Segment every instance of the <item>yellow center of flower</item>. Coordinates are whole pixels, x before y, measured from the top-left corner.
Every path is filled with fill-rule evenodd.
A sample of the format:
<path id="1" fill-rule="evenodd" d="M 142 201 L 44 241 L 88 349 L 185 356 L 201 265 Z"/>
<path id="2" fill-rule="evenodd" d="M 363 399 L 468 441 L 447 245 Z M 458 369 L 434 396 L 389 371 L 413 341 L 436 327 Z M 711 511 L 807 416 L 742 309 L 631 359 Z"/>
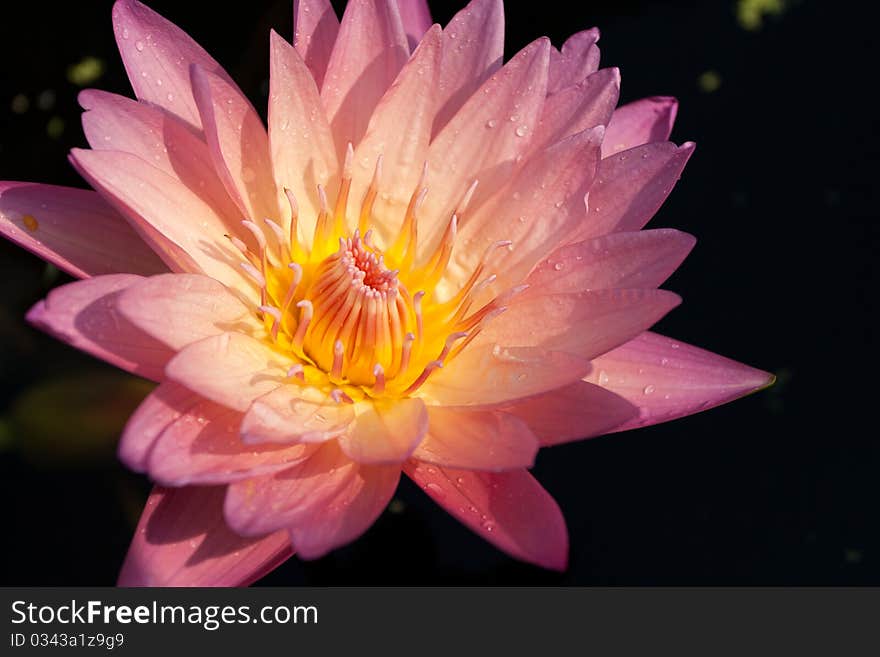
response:
<path id="1" fill-rule="evenodd" d="M 276 222 L 266 219 L 267 232 L 251 221 L 242 222 L 256 240 L 259 253 L 255 253 L 236 237 L 229 238 L 247 259 L 240 265 L 261 290 L 260 312 L 270 341 L 297 361 L 288 374 L 291 383 L 321 388 L 338 401 L 351 402 L 367 398 L 404 397 L 416 391 L 434 371 L 447 363 L 475 338 L 483 324 L 504 310 L 503 301 L 520 290 L 516 288 L 474 310 L 474 295 L 496 277 L 484 276 L 490 254 L 510 242 L 494 243 L 468 279 L 452 297 L 441 300 L 436 292 L 452 254 L 458 222 L 477 183 L 464 194 L 433 253 L 418 255 L 417 212 L 427 192 L 423 176 L 409 202 L 397 240 L 383 252 L 372 241 L 372 213 L 381 174 L 381 157 L 371 184 L 362 200 L 357 229 L 349 229 L 346 216 L 351 179 L 352 152 L 349 146 L 336 203 L 332 211 L 322 187 L 317 188 L 321 204 L 310 245 L 298 237 L 298 204 L 289 191 L 285 189 L 291 208 L 290 230 L 286 233 Z"/>

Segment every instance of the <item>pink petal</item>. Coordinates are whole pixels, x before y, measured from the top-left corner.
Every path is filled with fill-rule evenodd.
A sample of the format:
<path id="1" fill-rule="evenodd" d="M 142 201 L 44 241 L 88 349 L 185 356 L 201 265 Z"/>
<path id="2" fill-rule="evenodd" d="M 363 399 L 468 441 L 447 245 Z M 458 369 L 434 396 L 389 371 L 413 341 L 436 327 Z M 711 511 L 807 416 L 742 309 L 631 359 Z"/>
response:
<path id="1" fill-rule="evenodd" d="M 202 127 L 192 92 L 189 69 L 191 64 L 195 64 L 222 77 L 232 84 L 232 80 L 219 64 L 211 57 L 181 29 L 136 0 L 117 0 L 113 7 L 113 22 L 116 39 L 128 76 L 137 98 L 162 108 L 179 117 L 197 129 Z"/>
<path id="2" fill-rule="evenodd" d="M 283 384 L 292 361 L 259 341 L 240 333 L 224 333 L 190 344 L 178 353 L 166 366 L 165 373 L 168 378 L 181 384 L 208 399 L 244 413 L 254 400 Z"/>
<path id="3" fill-rule="evenodd" d="M 172 351 L 124 319 L 116 310 L 117 299 L 124 290 L 143 279 L 136 275 L 116 274 L 97 277 L 64 285 L 51 291 L 45 300 L 36 304 L 26 315 L 29 322 L 77 348 L 132 373 L 157 381 L 162 379 L 164 366 L 173 355 Z"/>
<path id="4" fill-rule="evenodd" d="M 132 286 L 119 297 L 117 308 L 122 315 L 140 329 L 176 351 L 198 340 L 223 333 L 234 325 L 237 331 L 263 335 L 263 325 L 242 301 L 216 280 L 198 274 L 166 274 L 145 279 Z"/>
<path id="5" fill-rule="evenodd" d="M 294 47 L 309 68 L 316 84 L 320 89 L 339 29 L 339 20 L 329 0 L 294 0 Z"/>
<path id="6" fill-rule="evenodd" d="M 487 325 L 475 343 L 482 344 L 489 342 L 507 346 L 528 347 L 539 347 L 546 350 L 561 351 L 587 359 L 592 359 L 631 339 L 648 328 L 681 302 L 679 295 L 663 290 L 600 289 L 581 292 L 531 296 L 512 302 L 507 311 Z"/>
<path id="7" fill-rule="evenodd" d="M 224 220 L 192 191 L 177 180 L 133 155 L 115 151 L 96 151 L 73 149 L 70 157 L 80 173 L 118 209 L 122 212 L 163 257 L 168 262 L 177 262 L 177 270 L 204 273 L 238 289 L 253 291 L 253 284 L 245 278 L 239 266 L 240 257 L 224 236 L 227 230 Z"/>
<path id="8" fill-rule="evenodd" d="M 723 404 L 770 385 L 776 380 L 774 376 L 696 347 L 653 333 L 644 333 L 614 350 L 594 360 L 594 369 L 585 380 L 598 384 L 624 398 L 639 407 L 640 415 L 615 427 L 617 431 L 664 422 Z"/>
<path id="9" fill-rule="evenodd" d="M 426 0 L 397 0 L 399 10 L 403 26 L 411 49 L 415 49 L 416 46 L 431 26 L 433 22 L 429 8 Z"/>
<path id="10" fill-rule="evenodd" d="M 533 151 L 595 126 L 608 124 L 618 100 L 620 88 L 620 74 L 617 68 L 607 68 L 592 74 L 576 85 L 570 86 L 547 98 L 541 113 L 540 121 L 531 145 Z"/>
<path id="11" fill-rule="evenodd" d="M 304 460 L 315 448 L 309 444 L 288 446 L 275 444 L 247 445 L 242 442 L 239 430 L 242 420 L 242 414 L 206 400 L 199 400 L 196 404 L 179 407 L 180 415 L 171 422 L 158 437 L 149 453 L 148 471 L 152 479 L 161 484 L 177 486 L 227 483 L 278 471 Z"/>
<path id="12" fill-rule="evenodd" d="M 423 386 L 422 391 L 432 405 L 451 406 L 489 407 L 507 403 L 567 385 L 581 379 L 590 369 L 590 362 L 576 356 L 527 347 L 522 348 L 516 347 L 504 349 L 491 345 L 479 345 L 473 344 L 441 369 L 434 372 Z"/>
<path id="13" fill-rule="evenodd" d="M 357 148 L 354 156 L 355 168 L 351 199 L 362 199 L 372 179 L 376 161 L 381 154 L 383 171 L 394 172 L 381 181 L 381 195 L 377 197 L 374 209 L 376 216 L 404 216 L 407 206 L 419 180 L 427 155 L 436 104 L 435 92 L 437 85 L 441 50 L 439 26 L 435 26 L 427 34 L 375 109 L 365 136 Z M 384 234 L 390 244 L 396 235 Z"/>
<path id="14" fill-rule="evenodd" d="M 548 258 L 537 265 L 525 281 L 530 286 L 524 295 L 578 292 L 594 289 L 633 288 L 649 289 L 658 287 L 674 272 L 693 247 L 696 241 L 691 235 L 672 229 L 659 229 L 633 232 L 614 233 L 564 246 L 553 252 Z"/>
<path id="15" fill-rule="evenodd" d="M 549 41 L 543 37 L 523 49 L 495 75 L 488 79 L 434 139 L 429 150 L 428 194 L 422 207 L 419 228 L 429 246 L 445 229 L 454 211 L 475 178 L 480 181 L 469 208 L 475 209 L 511 175 L 517 156 L 525 152 L 545 98 Z"/>
<path id="16" fill-rule="evenodd" d="M 428 416 L 424 401 L 418 398 L 404 398 L 385 403 L 379 400 L 363 404 L 364 408 L 359 408 L 354 422 L 346 433 L 342 434 L 338 439 L 341 449 L 355 462 L 369 464 L 387 464 L 400 463 L 407 459 L 426 434 L 428 423 Z"/>
<path id="17" fill-rule="evenodd" d="M 230 195 L 237 203 L 245 218 L 259 222 L 266 218 L 276 220 L 280 218 L 277 192 L 275 186 L 267 132 L 260 118 L 248 100 L 235 85 L 195 65 L 191 69 L 193 90 L 213 162 Z"/>
<path id="18" fill-rule="evenodd" d="M 449 23 L 443 33 L 443 53 L 438 94 L 438 110 L 432 134 L 437 135 L 471 96 L 502 64 L 504 44 L 504 13 L 502 0 L 472 0 L 466 7 L 457 13 Z"/>
<path id="19" fill-rule="evenodd" d="M 312 388 L 290 385 L 284 385 L 255 400 L 245 415 L 240 429 L 244 442 L 248 444 L 273 443 L 299 443 L 322 442 L 342 434 L 354 419 L 354 410 L 350 404 L 334 402 L 325 392 Z"/>
<path id="20" fill-rule="evenodd" d="M 592 28 L 574 34 L 566 40 L 561 49 L 561 53 L 551 52 L 550 73 L 548 88 L 548 94 L 553 94 L 569 86 L 577 84 L 599 69 L 600 50 L 596 44 L 600 36 L 598 28 Z"/>
<path id="21" fill-rule="evenodd" d="M 651 219 L 670 193 L 694 149 L 694 143 L 688 142 L 677 148 L 673 143 L 664 142 L 649 144 L 618 153 L 601 161 L 595 183 L 589 193 L 589 218 L 578 231 L 569 237 L 569 241 L 578 241 L 612 232 L 635 231 L 640 229 Z"/>
<path id="22" fill-rule="evenodd" d="M 151 494 L 137 528 L 119 577 L 119 586 L 243 586 L 252 583 L 278 566 L 293 554 L 287 534 L 280 532 L 261 538 L 243 538 L 230 531 L 223 520 L 222 505 L 225 487 L 164 488 L 156 486 Z"/>
<path id="23" fill-rule="evenodd" d="M 671 133 L 677 112 L 678 104 L 675 98 L 658 96 L 641 99 L 622 106 L 615 110 L 606 133 L 606 139 L 603 145 L 603 157 L 607 157 L 621 151 L 630 149 L 646 143 L 666 141 Z"/>
<path id="24" fill-rule="evenodd" d="M 357 146 L 366 130 L 369 119 L 375 107 L 408 59 L 409 47 L 396 0 L 351 0 L 346 6 L 338 36 L 331 54 L 321 92 L 321 96 L 335 136 L 338 154 L 342 153 L 349 142 Z"/>
<path id="25" fill-rule="evenodd" d="M 147 275 L 167 271 L 167 267 L 136 234 L 122 217 L 106 204 L 99 195 L 91 191 L 23 182 L 0 182 L 0 234 L 77 278 L 124 272 Z"/>
<path id="26" fill-rule="evenodd" d="M 447 467 L 488 471 L 499 471 L 532 466 L 538 449 L 538 441 L 525 422 L 510 414 L 492 411 L 474 411 L 432 406 L 428 408 L 429 424 L 428 433 L 413 453 L 413 459 Z"/>
<path id="27" fill-rule="evenodd" d="M 270 93 L 268 115 L 270 149 L 275 178 L 280 189 L 290 189 L 299 204 L 299 218 L 302 234 L 311 237 L 319 207 L 317 184 L 328 186 L 338 172 L 336 149 L 315 82 L 297 51 L 273 31 L 271 35 L 270 68 Z M 284 209 L 276 221 L 285 228 L 289 228 L 290 211 Z"/>
<path id="28" fill-rule="evenodd" d="M 309 516 L 313 507 L 317 512 L 327 508 L 327 503 L 355 479 L 361 466 L 353 462 L 344 455 L 335 441 L 329 441 L 310 453 L 302 462 L 278 472 L 230 484 L 224 506 L 224 514 L 230 527 L 243 535 L 258 536 L 298 523 Z"/>
<path id="29" fill-rule="evenodd" d="M 474 472 L 434 466 L 412 459 L 405 464 L 403 471 L 439 505 L 480 536 L 511 556 L 545 568 L 562 571 L 567 567 L 568 549 L 568 537 L 564 519 L 555 501 L 526 470 L 515 470 L 499 473 Z"/>
<path id="30" fill-rule="evenodd" d="M 638 416 L 638 408 L 621 397 L 598 386 L 580 381 L 573 384 L 520 400 L 502 410 L 524 421 L 540 442 L 540 446 L 549 446 L 605 434 L 621 424 Z"/>
<path id="31" fill-rule="evenodd" d="M 215 210 L 233 233 L 243 237 L 240 222 L 240 213 L 226 191 L 211 162 L 207 145 L 187 126 L 175 117 L 155 107 L 120 96 L 97 90 L 85 90 L 78 95 L 79 104 L 86 110 L 82 118 L 84 131 L 91 147 L 96 150 L 113 150 L 126 152 L 136 156 L 181 182 Z"/>

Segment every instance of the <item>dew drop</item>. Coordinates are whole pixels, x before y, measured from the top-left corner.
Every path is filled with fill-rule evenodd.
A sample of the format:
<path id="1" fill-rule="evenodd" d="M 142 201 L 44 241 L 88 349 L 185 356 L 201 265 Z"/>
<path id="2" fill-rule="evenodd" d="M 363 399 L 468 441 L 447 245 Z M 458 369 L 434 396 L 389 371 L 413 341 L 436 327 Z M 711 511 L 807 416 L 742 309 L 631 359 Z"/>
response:
<path id="1" fill-rule="evenodd" d="M 492 521 L 488 520 L 486 520 L 481 523 L 481 528 L 487 532 L 493 532 L 495 529 L 495 525 Z"/>
<path id="2" fill-rule="evenodd" d="M 680 345 L 677 343 L 672 343 L 671 345 L 670 343 L 670 348 L 675 349 L 679 349 Z"/>
<path id="3" fill-rule="evenodd" d="M 609 378 L 607 374 L 604 370 L 600 370 L 598 377 L 598 381 L 599 385 L 606 385 L 608 382 Z"/>
<path id="4" fill-rule="evenodd" d="M 528 127 L 524 125 L 520 125 L 520 126 L 516 128 L 515 132 L 516 136 L 520 137 L 524 137 L 527 133 L 528 131 Z"/>
<path id="5" fill-rule="evenodd" d="M 128 28 L 124 28 L 122 32 L 122 38 L 124 39 L 128 39 L 130 34 Z"/>
<path id="6" fill-rule="evenodd" d="M 161 78 L 157 78 L 156 81 L 157 86 L 162 86 L 163 84 L 163 82 Z"/>
<path id="7" fill-rule="evenodd" d="M 438 484 L 434 483 L 428 483 L 424 488 L 431 493 L 436 497 L 441 498 L 445 497 L 445 492 Z"/>
<path id="8" fill-rule="evenodd" d="M 169 102 L 173 102 L 174 98 L 174 96 L 172 93 L 168 93 L 166 97 Z"/>
<path id="9" fill-rule="evenodd" d="M 144 48 L 144 42 L 139 40 L 135 43 L 135 47 L 138 52 L 143 52 Z"/>
<path id="10" fill-rule="evenodd" d="M 669 361 L 669 359 L 665 357 L 661 359 L 660 364 L 663 366 L 667 365 Z"/>
<path id="11" fill-rule="evenodd" d="M 556 263 L 554 266 L 554 270 L 559 271 L 560 271 L 564 268 L 564 264 L 562 263 Z"/>
<path id="12" fill-rule="evenodd" d="M 497 125 L 497 121 L 493 119 L 487 120 L 486 127 L 490 129 L 495 127 Z"/>
<path id="13" fill-rule="evenodd" d="M 646 395 L 652 394 L 655 390 L 655 386 L 650 384 L 646 386 L 645 386 L 642 392 Z"/>

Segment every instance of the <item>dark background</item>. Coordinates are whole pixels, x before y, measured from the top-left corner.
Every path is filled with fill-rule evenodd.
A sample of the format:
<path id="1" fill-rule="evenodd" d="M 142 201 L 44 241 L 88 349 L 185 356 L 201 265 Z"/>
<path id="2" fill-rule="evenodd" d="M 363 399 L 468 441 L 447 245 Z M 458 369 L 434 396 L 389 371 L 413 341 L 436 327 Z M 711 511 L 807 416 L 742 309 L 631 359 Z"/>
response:
<path id="1" fill-rule="evenodd" d="M 541 451 L 534 471 L 565 512 L 571 536 L 571 567 L 561 575 L 512 561 L 461 526 L 405 481 L 396 501 L 362 539 L 314 563 L 293 559 L 263 580 L 264 584 L 611 584 L 880 584 L 880 450 L 873 421 L 879 381 L 873 350 L 877 239 L 877 106 L 869 96 L 876 83 L 868 20 L 834 2 L 790 1 L 757 25 L 747 10 L 757 2 L 651 2 L 597 0 L 587 3 L 547 1 L 507 5 L 507 57 L 537 36 L 548 34 L 557 46 L 572 32 L 595 25 L 601 28 L 602 65 L 621 67 L 623 103 L 647 95 L 675 95 L 681 104 L 673 141 L 696 140 L 698 147 L 676 189 L 650 226 L 679 228 L 698 236 L 697 248 L 665 287 L 681 294 L 686 302 L 656 327 L 659 331 L 778 374 L 777 386 L 730 405 L 668 424 Z M 53 286 L 69 280 L 5 241 L 0 244 L 0 579 L 2 585 L 112 585 L 150 484 L 115 462 L 115 441 L 126 416 L 150 388 L 26 326 L 23 313 Z M 0 28 L 0 178 L 84 186 L 67 164 L 66 151 L 84 143 L 69 66 L 90 55 L 105 62 L 104 74 L 90 86 L 131 94 L 113 43 L 109 1 L 17 3 Z M 150 5 L 185 29 L 225 65 L 259 109 L 266 106 L 269 27 L 291 38 L 291 0 L 234 2 L 154 0 Z M 434 2 L 435 19 L 445 25 L 458 3 Z"/>

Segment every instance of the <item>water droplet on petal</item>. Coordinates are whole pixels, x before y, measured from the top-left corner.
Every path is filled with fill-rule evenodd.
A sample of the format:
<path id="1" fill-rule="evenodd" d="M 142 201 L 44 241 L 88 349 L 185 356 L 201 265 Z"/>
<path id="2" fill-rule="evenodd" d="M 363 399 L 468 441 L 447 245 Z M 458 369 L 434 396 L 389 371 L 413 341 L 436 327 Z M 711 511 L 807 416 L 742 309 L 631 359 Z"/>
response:
<path id="1" fill-rule="evenodd" d="M 487 532 L 493 532 L 495 528 L 495 523 L 489 520 L 486 520 L 481 523 L 481 528 Z"/>
<path id="2" fill-rule="evenodd" d="M 129 32 L 128 28 L 124 28 L 122 32 L 122 38 L 124 39 L 128 39 L 129 37 Z"/>
<path id="3" fill-rule="evenodd" d="M 606 385 L 608 382 L 609 378 L 607 374 L 604 370 L 600 370 L 598 377 L 598 381 L 599 385 Z"/>
<path id="4" fill-rule="evenodd" d="M 486 127 L 490 129 L 495 127 L 497 125 L 497 121 L 493 119 L 487 120 Z"/>
<path id="5" fill-rule="evenodd" d="M 643 390 L 644 395 L 649 395 L 655 391 L 655 386 L 650 384 L 646 386 L 645 386 Z"/>
<path id="6" fill-rule="evenodd" d="M 436 497 L 441 498 L 445 497 L 445 492 L 438 484 L 434 483 L 428 483 L 425 487 L 426 491 L 428 491 Z"/>
<path id="7" fill-rule="evenodd" d="M 143 41 L 138 40 L 135 44 L 135 47 L 138 52 L 142 52 L 144 49 L 144 45 Z"/>
<path id="8" fill-rule="evenodd" d="M 517 127 L 515 131 L 516 136 L 520 137 L 524 137 L 526 135 L 528 131 L 528 127 L 524 125 L 520 125 L 522 126 Z"/>
<path id="9" fill-rule="evenodd" d="M 562 263 L 556 263 L 554 266 L 554 270 L 559 271 L 560 271 L 564 268 L 564 264 Z"/>

